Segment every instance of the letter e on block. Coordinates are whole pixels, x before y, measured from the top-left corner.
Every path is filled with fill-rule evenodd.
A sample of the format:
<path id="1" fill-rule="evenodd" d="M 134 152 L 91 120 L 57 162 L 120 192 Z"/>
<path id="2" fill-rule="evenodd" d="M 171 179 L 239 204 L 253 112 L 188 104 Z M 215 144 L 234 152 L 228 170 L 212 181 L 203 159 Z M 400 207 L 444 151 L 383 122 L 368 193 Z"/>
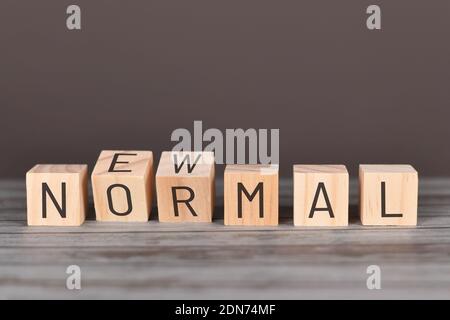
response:
<path id="1" fill-rule="evenodd" d="M 224 219 L 225 225 L 265 226 L 274 226 L 278 225 L 278 165 L 227 165 L 224 174 Z"/>
<path id="2" fill-rule="evenodd" d="M 80 226 L 85 220 L 87 208 L 87 165 L 46 165 L 40 164 L 35 166 L 27 172 L 26 177 L 27 199 L 27 221 L 29 226 Z"/>
<path id="3" fill-rule="evenodd" d="M 153 175 L 153 153 L 150 151 L 115 151 L 105 150 L 101 152 L 92 174 L 92 178 L 93 194 L 97 221 L 145 222 L 149 220 L 152 205 Z"/>
<path id="4" fill-rule="evenodd" d="M 294 174 L 294 225 L 299 226 L 347 226 L 349 217 L 348 211 L 349 195 L 349 175 L 345 165 L 294 165 L 293 176 Z"/>
<path id="5" fill-rule="evenodd" d="M 213 152 L 195 152 L 167 151 L 162 153 L 158 168 L 156 175 L 156 186 L 157 192 L 158 214 L 160 222 L 211 222 L 213 215 L 215 191 L 215 164 Z"/>
<path id="6" fill-rule="evenodd" d="M 410 165 L 360 165 L 359 169 L 360 191 L 360 217 L 363 225 L 383 225 L 406 226 L 415 226 L 417 222 L 418 196 L 418 172 Z"/>

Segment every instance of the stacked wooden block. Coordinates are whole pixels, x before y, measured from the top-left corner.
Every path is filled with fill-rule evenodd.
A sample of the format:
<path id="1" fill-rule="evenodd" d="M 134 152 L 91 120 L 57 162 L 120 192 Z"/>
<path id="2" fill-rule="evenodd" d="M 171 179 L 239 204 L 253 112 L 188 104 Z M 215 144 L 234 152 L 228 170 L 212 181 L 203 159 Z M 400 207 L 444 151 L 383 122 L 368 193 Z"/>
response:
<path id="1" fill-rule="evenodd" d="M 97 221 L 147 222 L 150 216 L 155 187 L 153 164 L 153 153 L 149 151 L 102 151 L 91 176 L 96 216 Z M 163 152 L 156 173 L 156 191 L 159 222 L 212 222 L 215 196 L 215 171 L 214 156 L 212 152 Z M 27 173 L 27 212 L 29 225 L 65 226 L 79 226 L 85 221 L 87 206 L 87 165 L 37 165 Z M 418 173 L 411 165 L 360 165 L 359 171 L 360 187 L 360 217 L 363 225 L 417 225 Z M 336 227 L 347 226 L 349 218 L 349 175 L 344 165 L 294 165 L 293 171 L 294 185 L 294 226 L 317 226 Z M 278 204 L 278 165 L 227 165 L 224 174 L 224 225 L 267 226 L 279 225 Z"/>

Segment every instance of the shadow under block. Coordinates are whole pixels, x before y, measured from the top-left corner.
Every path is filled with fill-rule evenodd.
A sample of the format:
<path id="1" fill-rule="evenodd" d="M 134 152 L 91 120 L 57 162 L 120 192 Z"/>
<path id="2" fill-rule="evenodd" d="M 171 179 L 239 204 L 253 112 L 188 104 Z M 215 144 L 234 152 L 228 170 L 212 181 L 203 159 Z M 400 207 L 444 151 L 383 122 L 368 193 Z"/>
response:
<path id="1" fill-rule="evenodd" d="M 347 226 L 349 218 L 349 175 L 345 165 L 294 165 L 293 169 L 294 189 L 294 226 Z"/>
<path id="2" fill-rule="evenodd" d="M 100 221 L 135 222 L 145 222 L 149 220 L 152 205 L 153 167 L 153 153 L 150 151 L 102 151 L 96 164 L 92 174 L 92 182 L 96 219 Z"/>
<path id="3" fill-rule="evenodd" d="M 212 222 L 214 206 L 215 188 L 215 175 L 214 152 L 163 152 L 161 157 L 156 175 L 156 181 L 158 212 L 159 222 Z"/>
<path id="4" fill-rule="evenodd" d="M 27 201 L 27 223 L 31 226 L 80 226 L 85 220 L 87 208 L 87 165 L 40 165 L 35 166 L 27 172 L 26 177 Z"/>
<path id="5" fill-rule="evenodd" d="M 418 173 L 411 165 L 359 165 L 360 194 L 360 217 L 363 225 L 384 225 L 415 226 L 417 223 L 418 193 Z"/>
<path id="6" fill-rule="evenodd" d="M 224 221 L 225 225 L 262 226 L 273 226 L 278 225 L 279 216 L 278 207 L 278 194 L 279 190 L 278 165 L 227 165 L 225 169 L 224 178 Z"/>

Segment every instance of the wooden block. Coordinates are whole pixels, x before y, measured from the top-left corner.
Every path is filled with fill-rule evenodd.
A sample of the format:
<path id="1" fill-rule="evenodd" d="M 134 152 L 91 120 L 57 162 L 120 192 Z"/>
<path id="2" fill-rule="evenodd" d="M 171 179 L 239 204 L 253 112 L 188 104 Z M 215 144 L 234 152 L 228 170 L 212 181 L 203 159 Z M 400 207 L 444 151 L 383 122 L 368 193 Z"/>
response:
<path id="1" fill-rule="evenodd" d="M 360 165 L 359 169 L 360 189 L 360 217 L 363 225 L 407 225 L 411 226 L 417 224 L 418 192 L 418 173 L 411 165 Z"/>
<path id="2" fill-rule="evenodd" d="M 153 153 L 149 151 L 107 151 L 102 151 L 96 164 L 92 174 L 92 181 L 96 218 L 99 221 L 145 222 L 149 220 L 152 204 L 153 168 Z"/>
<path id="3" fill-rule="evenodd" d="M 294 225 L 299 226 L 348 226 L 349 181 L 349 175 L 345 165 L 294 165 Z"/>
<path id="4" fill-rule="evenodd" d="M 161 157 L 156 175 L 156 183 L 159 221 L 164 222 L 211 222 L 213 214 L 215 191 L 215 177 L 214 152 L 163 152 Z"/>
<path id="5" fill-rule="evenodd" d="M 278 165 L 227 165 L 224 174 L 224 221 L 225 225 L 235 225 L 258 226 L 269 225 L 273 226 L 278 225 Z"/>
<path id="6" fill-rule="evenodd" d="M 35 166 L 27 172 L 26 177 L 27 201 L 27 221 L 29 226 L 80 226 L 85 220 L 87 208 L 87 165 L 44 165 L 40 164 Z"/>

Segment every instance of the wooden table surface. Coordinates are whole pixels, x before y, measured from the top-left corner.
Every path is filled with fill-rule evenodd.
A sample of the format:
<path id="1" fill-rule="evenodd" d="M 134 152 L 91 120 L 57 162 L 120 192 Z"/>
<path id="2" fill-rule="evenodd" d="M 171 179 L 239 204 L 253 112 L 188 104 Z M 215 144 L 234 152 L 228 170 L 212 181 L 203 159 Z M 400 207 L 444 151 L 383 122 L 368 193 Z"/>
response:
<path id="1" fill-rule="evenodd" d="M 237 299 L 372 298 L 450 298 L 450 179 L 426 178 L 420 180 L 419 218 L 418 227 L 362 227 L 357 216 L 358 196 L 357 181 L 351 181 L 351 221 L 348 227 L 335 229 L 317 228 L 295 228 L 292 224 L 292 183 L 288 180 L 280 181 L 281 224 L 277 227 L 223 227 L 222 186 L 218 181 L 216 218 L 213 224 L 162 224 L 157 222 L 154 215 L 149 223 L 98 223 L 93 220 L 92 198 L 90 198 L 90 220 L 80 227 L 26 227 L 26 201 L 24 180 L 0 180 L 0 298 L 68 298 L 193 299 Z M 70 265 L 80 265 L 82 276 L 82 290 L 67 290 L 66 285 L 66 268 Z M 367 275 L 366 270 L 369 265 L 378 265 L 381 269 L 382 290 L 368 290 L 366 285 Z"/>

